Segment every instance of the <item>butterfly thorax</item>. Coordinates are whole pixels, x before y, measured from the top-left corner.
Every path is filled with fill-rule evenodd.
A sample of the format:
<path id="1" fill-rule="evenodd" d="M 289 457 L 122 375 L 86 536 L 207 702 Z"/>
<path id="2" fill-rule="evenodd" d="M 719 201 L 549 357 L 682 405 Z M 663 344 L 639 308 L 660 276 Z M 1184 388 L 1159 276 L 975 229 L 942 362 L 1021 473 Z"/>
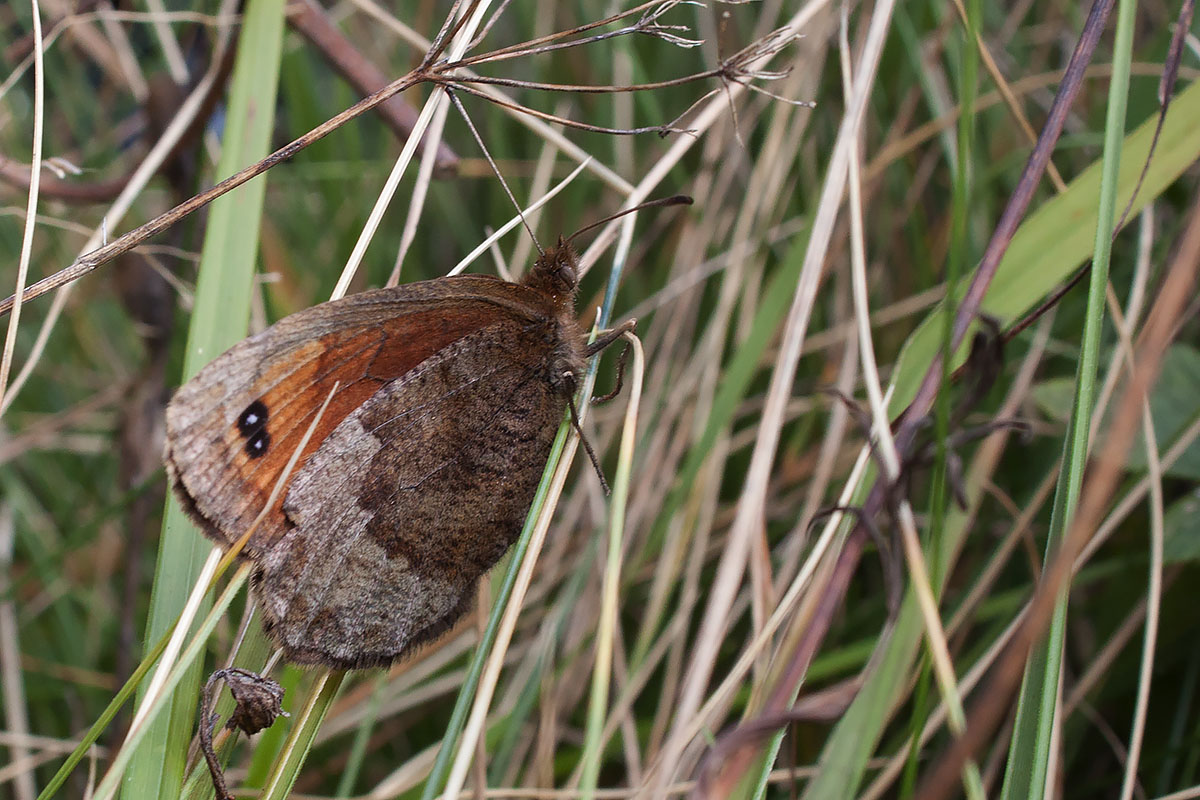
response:
<path id="1" fill-rule="evenodd" d="M 585 365 L 586 347 L 583 331 L 575 317 L 574 302 L 578 287 L 578 258 L 569 242 L 560 236 L 556 244 L 545 250 L 522 281 L 523 285 L 543 296 L 551 307 L 554 319 L 549 331 L 551 351 L 547 366 L 547 378 L 555 390 L 565 395 L 574 392 L 577 377 L 581 375 Z"/>

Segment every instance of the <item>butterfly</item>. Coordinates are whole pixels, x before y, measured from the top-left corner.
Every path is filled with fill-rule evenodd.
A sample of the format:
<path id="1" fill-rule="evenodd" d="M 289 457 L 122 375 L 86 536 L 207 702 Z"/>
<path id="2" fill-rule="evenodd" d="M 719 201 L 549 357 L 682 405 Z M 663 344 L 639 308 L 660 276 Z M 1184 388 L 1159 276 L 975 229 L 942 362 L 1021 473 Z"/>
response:
<path id="1" fill-rule="evenodd" d="M 267 509 L 239 555 L 253 564 L 252 583 L 267 632 L 291 662 L 344 669 L 386 666 L 451 627 L 471 607 L 479 578 L 501 558 L 518 537 L 559 427 L 587 359 L 611 344 L 631 325 L 617 329 L 589 344 L 574 311 L 579 266 L 569 240 L 559 237 L 518 284 L 484 275 L 446 277 L 355 294 L 292 314 L 217 357 L 175 393 L 166 410 L 165 463 L 175 491 L 186 511 L 210 538 L 228 549 L 252 527 L 310 427 L 312 432 L 274 504 Z"/>

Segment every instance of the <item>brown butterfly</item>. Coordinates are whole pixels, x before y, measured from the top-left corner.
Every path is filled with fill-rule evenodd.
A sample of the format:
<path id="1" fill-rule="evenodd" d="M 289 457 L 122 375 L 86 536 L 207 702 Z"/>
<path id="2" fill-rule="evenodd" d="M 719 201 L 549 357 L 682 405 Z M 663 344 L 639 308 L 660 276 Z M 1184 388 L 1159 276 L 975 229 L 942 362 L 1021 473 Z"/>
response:
<path id="1" fill-rule="evenodd" d="M 209 537 L 228 548 L 248 530 L 267 503 L 274 486 L 315 419 L 317 423 L 279 497 L 251 535 L 241 555 L 255 564 L 253 582 L 267 631 L 293 662 L 352 668 L 387 665 L 452 626 L 470 608 L 478 579 L 509 549 L 521 530 L 558 428 L 587 359 L 617 340 L 624 328 L 588 343 L 574 310 L 579 264 L 569 241 L 559 238 L 519 284 L 483 275 L 447 277 L 361 293 L 295 313 L 219 356 L 178 391 L 166 410 L 166 464 L 179 500 Z"/>

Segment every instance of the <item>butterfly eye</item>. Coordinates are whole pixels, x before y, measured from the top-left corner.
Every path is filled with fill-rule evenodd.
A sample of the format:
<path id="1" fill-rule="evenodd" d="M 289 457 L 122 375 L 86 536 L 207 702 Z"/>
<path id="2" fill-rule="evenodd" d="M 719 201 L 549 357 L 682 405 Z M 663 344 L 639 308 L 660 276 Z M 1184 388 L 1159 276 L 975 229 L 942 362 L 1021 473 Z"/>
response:
<path id="1" fill-rule="evenodd" d="M 577 284 L 577 275 L 573 264 L 567 261 L 561 263 L 558 273 L 559 278 L 567 287 L 574 288 Z"/>

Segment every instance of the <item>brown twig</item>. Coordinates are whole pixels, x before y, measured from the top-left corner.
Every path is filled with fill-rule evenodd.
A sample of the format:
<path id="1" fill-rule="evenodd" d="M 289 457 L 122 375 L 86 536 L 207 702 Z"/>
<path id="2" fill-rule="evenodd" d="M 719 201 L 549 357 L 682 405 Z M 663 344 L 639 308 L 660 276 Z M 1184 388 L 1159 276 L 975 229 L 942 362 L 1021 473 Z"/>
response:
<path id="1" fill-rule="evenodd" d="M 714 773 L 719 770 L 722 786 L 734 786 L 751 765 L 759 742 L 796 718 L 792 710 L 795 691 L 836 616 L 837 610 L 854 574 L 865 547 L 865 537 L 853 536 L 848 539 L 831 569 L 827 583 L 815 596 L 819 598 L 811 616 L 811 622 L 789 654 L 786 668 L 775 685 L 759 717 L 750 720 L 724 735 L 702 763 L 698 773 L 698 781 L 692 793 L 694 800 L 728 795 L 712 788 Z"/>
<path id="2" fill-rule="evenodd" d="M 216 800 L 234 800 L 233 796 L 229 793 L 222 768 L 213 746 L 213 733 L 219 717 L 215 711 L 215 707 L 219 690 L 217 684 L 222 677 L 219 671 L 212 674 L 205 685 L 198 729 L 198 736 L 200 748 L 209 770 Z"/>
<path id="3" fill-rule="evenodd" d="M 355 118 L 422 80 L 420 73 L 410 73 L 340 113 L 266 157 L 107 244 L 83 256 L 70 266 L 28 287 L 22 296 L 25 302 L 80 278 L 119 255 L 128 251 L 168 228 L 189 214 L 209 204 L 216 198 L 258 176 Z M 0 302 L 0 316 L 11 311 L 14 298 L 10 297 Z"/>
<path id="4" fill-rule="evenodd" d="M 10 64 L 18 62 L 29 56 L 33 51 L 35 38 L 33 32 L 31 31 L 13 41 L 4 51 L 4 58 Z M 79 0 L 70 15 L 62 16 L 47 20 L 43 23 L 46 30 L 53 29 L 71 16 L 77 16 L 89 12 L 99 4 L 99 0 Z"/>
<path id="5" fill-rule="evenodd" d="M 1187 0 L 1182 4 L 1164 65 L 1158 91 L 1159 111 L 1154 132 L 1139 176 L 1130 195 L 1129 200 L 1112 232 L 1112 239 L 1123 229 L 1147 175 L 1163 128 L 1180 67 L 1184 40 L 1190 28 L 1194 7 L 1194 0 Z M 1079 284 L 1090 271 L 1092 264 L 1090 260 L 1048 298 L 1003 333 L 1004 341 L 1010 341 L 1059 303 L 1063 297 Z"/>
<path id="6" fill-rule="evenodd" d="M 527 107 L 514 102 L 505 101 L 493 96 L 488 95 L 456 79 L 450 80 L 434 78 L 433 81 L 446 86 L 486 100 L 500 107 L 505 108 L 552 123 L 558 124 L 578 130 L 614 135 L 632 135 L 648 133 L 677 132 L 687 132 L 684 130 L 662 125 L 623 129 L 590 124 L 577 121 Z M 4 308 L 0 306 L 0 314 Z"/>
<path id="7" fill-rule="evenodd" d="M 1070 110 L 1082 84 L 1083 73 L 1099 41 L 1114 0 L 1095 0 L 1037 143 L 1027 162 L 1020 179 L 999 220 L 967 291 L 956 312 L 952 328 L 950 350 L 955 352 L 961 343 L 970 324 L 977 316 L 985 294 L 995 276 L 1002 258 L 1029 206 Z M 896 436 L 898 446 L 903 452 L 911 445 L 919 419 L 929 411 L 940 386 L 943 366 L 940 354 L 929 369 L 913 401 L 901 417 Z"/>
<path id="8" fill-rule="evenodd" d="M 659 90 L 712 78 L 736 82 L 748 88 L 759 90 L 746 82 L 755 79 L 777 79 L 786 76 L 790 70 L 751 69 L 750 65 L 775 55 L 797 39 L 799 35 L 785 27 L 774 31 L 722 61 L 717 67 L 676 78 L 626 86 L 577 84 L 561 84 L 496 77 L 451 75 L 446 78 L 460 85 L 468 83 L 557 92 L 591 94 L 617 94 Z M 611 35 L 625 35 L 642 31 L 636 26 L 631 26 Z M 567 42 L 561 46 L 577 46 L 583 42 Z M 786 98 L 769 95 L 786 102 L 796 102 Z M 465 60 L 455 63 L 455 67 L 467 65 Z"/>
<path id="9" fill-rule="evenodd" d="M 46 198 L 74 204 L 88 204 L 108 202 L 117 196 L 128 182 L 128 175 L 112 179 L 90 182 L 85 182 L 46 175 L 40 181 L 40 194 Z M 0 181 L 23 191 L 28 191 L 30 184 L 30 165 L 0 155 Z"/>

